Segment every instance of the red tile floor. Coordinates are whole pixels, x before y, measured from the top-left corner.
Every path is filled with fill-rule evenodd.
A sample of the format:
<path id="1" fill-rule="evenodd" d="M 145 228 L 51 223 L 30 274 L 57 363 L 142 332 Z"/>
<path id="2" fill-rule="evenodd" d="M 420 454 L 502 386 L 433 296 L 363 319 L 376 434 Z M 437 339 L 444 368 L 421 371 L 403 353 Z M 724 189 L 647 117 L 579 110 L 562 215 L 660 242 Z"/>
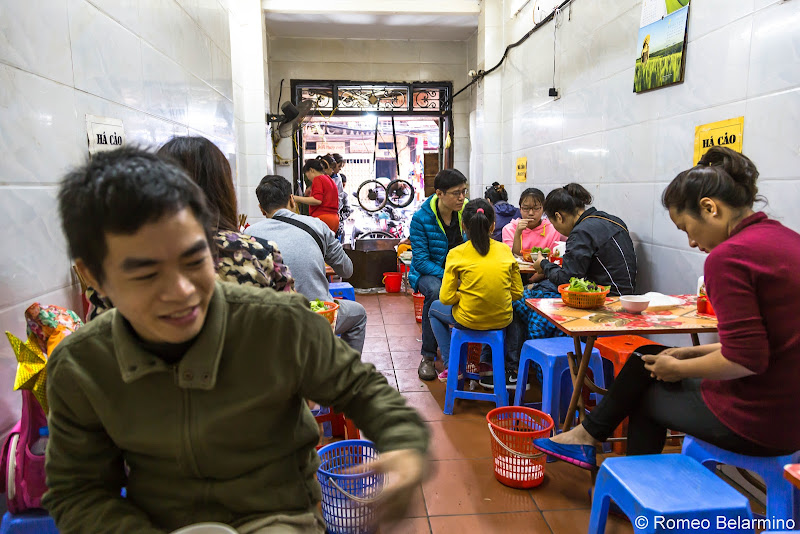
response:
<path id="1" fill-rule="evenodd" d="M 407 518 L 393 526 L 383 525 L 381 534 L 520 533 L 574 534 L 587 532 L 591 503 L 588 493 L 591 483 L 589 473 L 561 462 L 547 464 L 545 479 L 542 485 L 532 490 L 515 490 L 500 484 L 494 477 L 489 435 L 485 415 L 494 405 L 486 402 L 457 400 L 453 416 L 443 415 L 445 385 L 438 381 L 426 382 L 418 379 L 417 369 L 420 359 L 421 329 L 414 318 L 412 297 L 401 294 L 357 295 L 356 300 L 366 307 L 368 315 L 367 332 L 363 360 L 374 364 L 422 416 L 431 430 L 430 466 L 431 472 L 415 496 Z M 609 534 L 633 533 L 630 524 L 611 516 L 607 530 Z"/>
<path id="2" fill-rule="evenodd" d="M 417 374 L 421 345 L 421 326 L 415 321 L 412 296 L 403 294 L 381 294 L 377 295 L 357 295 L 356 300 L 366 307 L 368 318 L 363 360 L 372 363 L 421 415 L 431 431 L 430 473 L 414 496 L 407 518 L 394 525 L 382 525 L 381 534 L 469 534 L 473 533 L 578 534 L 587 532 L 591 506 L 589 494 L 591 478 L 588 472 L 562 462 L 546 464 L 544 483 L 531 490 L 511 489 L 499 483 L 494 477 L 489 435 L 485 415 L 494 405 L 487 402 L 456 400 L 454 416 L 443 415 L 445 385 L 437 380 L 429 382 L 419 380 Z M 632 533 L 633 529 L 627 521 L 610 515 L 606 530 L 608 534 Z M 525 399 L 529 402 L 540 400 L 542 393 L 532 386 Z M 752 511 L 765 513 L 762 505 L 751 498 Z M 668 447 L 665 452 L 679 452 L 679 447 Z"/>

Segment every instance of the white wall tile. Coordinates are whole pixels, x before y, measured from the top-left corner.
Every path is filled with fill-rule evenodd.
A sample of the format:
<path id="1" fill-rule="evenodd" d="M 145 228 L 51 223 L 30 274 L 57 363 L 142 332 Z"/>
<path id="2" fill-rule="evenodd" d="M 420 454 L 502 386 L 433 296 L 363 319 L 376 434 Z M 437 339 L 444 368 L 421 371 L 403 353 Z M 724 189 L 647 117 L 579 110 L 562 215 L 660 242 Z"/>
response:
<path id="1" fill-rule="evenodd" d="M 70 263 L 67 258 L 66 246 L 57 214 L 56 187 L 21 187 L 3 186 L 0 198 L 0 211 L 6 231 L 4 237 L 6 253 L 0 259 L 0 308 L 18 304 L 37 296 L 71 284 Z"/>
<path id="2" fill-rule="evenodd" d="M 70 38 L 67 0 L 43 0 L 37 3 L 38 9 L 32 9 L 29 2 L 17 1 L 5 1 L 0 4 L 0 60 L 25 70 L 71 86 L 73 81 L 72 65 L 70 54 Z"/>
<path id="3" fill-rule="evenodd" d="M 231 60 L 229 56 L 225 54 L 221 48 L 212 43 L 211 48 L 212 76 L 211 85 L 215 89 L 229 100 L 233 101 L 232 74 Z M 268 84 L 264 86 L 268 89 Z"/>
<path id="4" fill-rule="evenodd" d="M 755 0 L 739 0 L 732 2 L 725 0 L 705 0 L 700 2 L 695 2 L 691 4 L 689 17 L 688 32 L 689 41 L 693 41 L 699 37 L 723 27 L 752 13 L 754 8 Z"/>
<path id="5" fill-rule="evenodd" d="M 652 242 L 653 236 L 653 224 L 652 203 L 655 193 L 655 184 L 627 183 L 602 183 L 595 186 L 587 187 L 595 198 L 593 205 L 599 209 L 620 217 L 627 224 L 632 239 L 638 241 L 646 243 Z"/>
<path id="6" fill-rule="evenodd" d="M 744 131 L 743 150 L 756 164 L 763 178 L 788 178 L 797 179 L 800 175 L 800 126 L 797 119 L 800 115 L 800 87 L 791 91 L 752 99 L 747 102 Z"/>
<path id="7" fill-rule="evenodd" d="M 656 156 L 662 145 L 658 140 L 655 124 L 651 122 L 645 122 L 622 128 L 607 130 L 605 134 L 606 150 L 603 154 L 607 161 L 606 171 L 603 178 L 603 182 L 653 182 L 656 174 L 655 170 Z"/>
<path id="8" fill-rule="evenodd" d="M 139 11 L 142 0 L 87 0 L 94 6 L 124 27 L 135 33 L 139 34 L 141 30 Z"/>
<path id="9" fill-rule="evenodd" d="M 753 38 L 750 52 L 749 75 L 747 95 L 750 97 L 787 89 L 800 85 L 800 33 L 800 10 L 796 4 L 780 2 L 755 14 L 753 18 Z"/>
<path id="10" fill-rule="evenodd" d="M 0 150 L 5 155 L 0 160 L 0 175 L 5 183 L 28 184 L 57 183 L 66 169 L 79 161 L 82 154 L 78 147 L 78 121 L 76 115 L 74 89 L 12 67 L 0 64 Z"/>
<path id="11" fill-rule="evenodd" d="M 151 114 L 183 124 L 187 124 L 189 99 L 189 75 L 182 67 L 146 43 L 141 44 L 145 111 Z"/>
<path id="12" fill-rule="evenodd" d="M 132 107 L 141 109 L 144 103 L 141 49 L 139 38 L 83 0 L 69 0 L 69 20 L 75 87 L 89 93 Z"/>
<path id="13" fill-rule="evenodd" d="M 800 199 L 800 172 L 798 172 L 798 177 L 793 180 L 758 180 L 759 194 L 766 198 L 767 202 L 766 206 L 757 205 L 756 209 L 763 209 L 769 216 L 778 220 L 783 224 L 797 232 L 800 232 L 800 212 L 797 208 L 798 199 Z"/>

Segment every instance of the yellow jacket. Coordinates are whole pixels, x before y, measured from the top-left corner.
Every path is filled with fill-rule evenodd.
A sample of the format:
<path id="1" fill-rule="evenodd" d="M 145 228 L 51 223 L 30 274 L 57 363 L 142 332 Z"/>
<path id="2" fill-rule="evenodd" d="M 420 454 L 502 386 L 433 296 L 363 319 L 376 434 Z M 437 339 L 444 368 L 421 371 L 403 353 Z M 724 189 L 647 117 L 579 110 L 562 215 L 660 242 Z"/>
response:
<path id="1" fill-rule="evenodd" d="M 450 250 L 447 256 L 444 275 L 439 298 L 444 305 L 453 305 L 452 314 L 458 323 L 467 328 L 477 330 L 490 330 L 503 328 L 510 324 L 513 316 L 512 301 L 522 298 L 523 289 L 518 265 L 508 246 L 500 242 L 490 239 L 490 248 L 487 256 L 481 256 L 469 241 Z"/>

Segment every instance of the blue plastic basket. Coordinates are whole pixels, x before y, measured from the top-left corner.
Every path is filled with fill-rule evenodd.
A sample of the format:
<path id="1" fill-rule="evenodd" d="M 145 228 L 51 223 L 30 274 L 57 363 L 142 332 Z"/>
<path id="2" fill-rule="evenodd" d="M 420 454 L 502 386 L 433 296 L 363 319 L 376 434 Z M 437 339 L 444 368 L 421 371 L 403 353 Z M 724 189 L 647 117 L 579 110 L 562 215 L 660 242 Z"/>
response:
<path id="1" fill-rule="evenodd" d="M 384 475 L 372 472 L 352 474 L 342 474 L 347 470 L 375 459 L 378 453 L 373 443 L 366 440 L 345 440 L 324 446 L 318 451 L 321 461 L 317 474 L 322 490 L 322 512 L 329 534 L 371 534 L 377 531 L 377 523 L 374 503 L 381 492 L 384 484 Z"/>

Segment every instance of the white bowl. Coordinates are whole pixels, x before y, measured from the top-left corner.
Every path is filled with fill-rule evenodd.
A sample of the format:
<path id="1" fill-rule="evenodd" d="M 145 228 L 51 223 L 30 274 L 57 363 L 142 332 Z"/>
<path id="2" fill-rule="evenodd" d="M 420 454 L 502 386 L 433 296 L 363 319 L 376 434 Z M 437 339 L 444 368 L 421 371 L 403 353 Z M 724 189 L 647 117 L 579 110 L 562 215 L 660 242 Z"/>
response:
<path id="1" fill-rule="evenodd" d="M 620 297 L 620 301 L 624 310 L 630 313 L 640 313 L 648 308 L 650 301 L 649 297 L 634 295 L 625 295 Z"/>

